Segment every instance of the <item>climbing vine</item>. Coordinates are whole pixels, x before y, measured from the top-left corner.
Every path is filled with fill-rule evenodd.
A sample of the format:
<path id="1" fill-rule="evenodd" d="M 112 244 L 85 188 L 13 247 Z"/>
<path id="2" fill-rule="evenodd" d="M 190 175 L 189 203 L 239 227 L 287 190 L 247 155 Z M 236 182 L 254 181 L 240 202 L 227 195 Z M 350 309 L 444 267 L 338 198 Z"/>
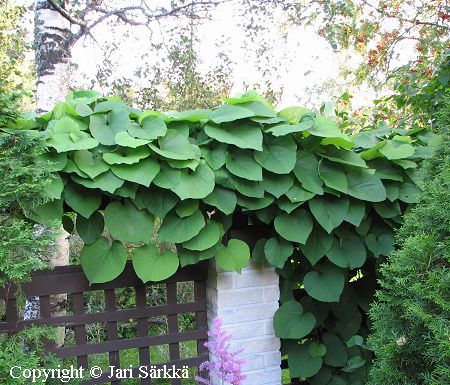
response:
<path id="1" fill-rule="evenodd" d="M 352 135 L 343 133 L 334 121 L 301 107 L 293 107 L 277 112 L 255 92 L 248 92 L 239 97 L 226 99 L 224 104 L 212 110 L 192 110 L 181 112 L 138 111 L 113 98 L 100 97 L 95 91 L 79 91 L 72 93 L 49 113 L 18 121 L 15 128 L 38 129 L 44 131 L 49 152 L 44 156 L 58 175 L 47 190 L 53 200 L 36 208 L 29 216 L 41 223 L 62 219 L 66 227 L 75 226 L 85 245 L 81 253 L 81 263 L 90 283 L 101 283 L 117 278 L 130 258 L 138 276 L 145 282 L 162 280 L 173 274 L 180 267 L 215 257 L 218 267 L 239 272 L 252 259 L 261 262 L 265 261 L 279 269 L 281 280 L 281 306 L 274 318 L 275 333 L 283 339 L 283 354 L 287 354 L 291 376 L 307 379 L 308 384 L 364 384 L 371 356 L 364 342 L 368 332 L 366 313 L 376 286 L 376 266 L 394 247 L 394 230 L 402 222 L 401 217 L 408 205 L 415 202 L 420 191 L 416 184 L 415 170 L 419 160 L 430 156 L 435 136 L 420 127 L 411 130 L 391 129 L 384 125 Z M 237 218 L 246 226 L 264 226 L 266 230 L 252 250 L 243 240 L 223 238 L 229 229 L 235 227 Z M 177 252 L 161 248 L 151 239 L 156 221 L 160 226 L 156 240 L 176 244 Z M 71 212 L 77 213 L 75 223 L 71 223 Z"/>

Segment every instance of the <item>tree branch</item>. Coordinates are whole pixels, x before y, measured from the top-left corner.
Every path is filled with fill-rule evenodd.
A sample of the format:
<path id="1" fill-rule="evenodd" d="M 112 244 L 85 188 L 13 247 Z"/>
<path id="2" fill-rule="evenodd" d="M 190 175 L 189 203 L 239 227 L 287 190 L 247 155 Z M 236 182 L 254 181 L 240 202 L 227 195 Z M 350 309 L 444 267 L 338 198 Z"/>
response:
<path id="1" fill-rule="evenodd" d="M 86 27 L 86 25 L 80 20 L 76 19 L 69 14 L 66 10 L 59 5 L 56 1 L 52 0 L 47 0 L 47 1 L 57 12 L 71 23 L 74 24 L 78 25 L 82 28 Z"/>

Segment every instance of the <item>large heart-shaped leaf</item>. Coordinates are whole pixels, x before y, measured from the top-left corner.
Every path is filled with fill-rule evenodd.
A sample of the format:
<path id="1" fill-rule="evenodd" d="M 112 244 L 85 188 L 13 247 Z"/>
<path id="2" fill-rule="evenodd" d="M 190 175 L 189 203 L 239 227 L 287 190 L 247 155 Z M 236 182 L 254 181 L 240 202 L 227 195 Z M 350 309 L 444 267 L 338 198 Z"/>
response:
<path id="1" fill-rule="evenodd" d="M 292 186 L 294 182 L 294 178 L 290 175 L 284 175 L 274 174 L 266 172 L 260 185 L 264 188 L 264 190 L 268 192 L 277 198 L 279 198 L 289 190 Z"/>
<path id="2" fill-rule="evenodd" d="M 135 125 L 131 125 L 128 129 L 128 133 L 133 137 L 145 140 L 152 140 L 156 139 L 165 135 L 167 131 L 167 127 L 163 119 L 159 116 L 146 116 L 142 121 L 142 127 Z"/>
<path id="3" fill-rule="evenodd" d="M 282 239 L 278 240 L 277 238 L 271 238 L 266 241 L 264 248 L 264 253 L 267 260 L 272 265 L 280 269 L 282 269 L 287 259 L 292 255 L 293 251 L 293 246 L 291 242 L 288 242 Z"/>
<path id="4" fill-rule="evenodd" d="M 285 239 L 291 241 L 300 243 L 305 244 L 307 239 L 311 232 L 313 227 L 313 223 L 310 214 L 306 210 L 300 209 L 288 214 L 280 214 L 276 217 L 274 222 L 275 230 Z"/>
<path id="5" fill-rule="evenodd" d="M 229 152 L 226 161 L 226 168 L 233 174 L 241 178 L 256 181 L 262 181 L 262 168 L 255 160 L 253 155 L 253 151 L 247 150 L 236 149 Z"/>
<path id="6" fill-rule="evenodd" d="M 143 146 L 136 148 L 126 148 L 121 151 L 108 153 L 103 153 L 103 158 L 105 162 L 111 165 L 114 164 L 133 164 L 138 162 L 142 159 L 146 158 L 150 155 L 150 151 L 147 146 Z"/>
<path id="7" fill-rule="evenodd" d="M 309 130 L 313 125 L 313 121 L 311 120 L 306 120 L 296 124 L 291 124 L 283 123 L 272 126 L 268 129 L 267 128 L 267 132 L 269 132 L 274 136 L 278 137 L 279 136 L 284 136 L 289 134 L 292 133 L 303 132 L 301 131 Z"/>
<path id="8" fill-rule="evenodd" d="M 126 164 L 116 164 L 111 166 L 112 172 L 118 177 L 122 179 L 137 183 L 148 187 L 160 170 L 160 165 L 155 159 L 151 158 L 147 158 L 140 161 L 136 163 L 130 165 Z"/>
<path id="9" fill-rule="evenodd" d="M 116 144 L 115 139 L 115 135 L 120 132 L 128 129 L 130 122 L 128 109 L 124 108 L 116 108 L 105 114 L 98 114 L 90 116 L 90 122 L 89 126 L 92 136 L 102 144 L 107 145 L 112 145 Z"/>
<path id="10" fill-rule="evenodd" d="M 97 188 L 101 190 L 106 191 L 112 194 L 119 188 L 124 184 L 124 180 L 117 177 L 109 170 L 109 171 L 99 175 L 92 180 L 79 177 L 75 175 L 71 176 L 72 180 L 77 183 L 91 189 L 97 189 Z"/>
<path id="11" fill-rule="evenodd" d="M 93 153 L 87 150 L 79 150 L 74 153 L 74 162 L 78 168 L 92 179 L 101 174 L 109 170 L 110 166 L 99 156 L 94 155 Z"/>
<path id="12" fill-rule="evenodd" d="M 176 204 L 179 200 L 176 195 L 169 191 L 158 188 L 152 185 L 149 189 L 143 189 L 139 191 L 139 196 L 142 201 L 143 207 L 146 207 L 152 214 L 161 219 L 164 219 L 166 215 Z"/>
<path id="13" fill-rule="evenodd" d="M 123 204 L 117 201 L 109 203 L 104 212 L 104 217 L 107 229 L 113 237 L 123 242 L 140 242 L 149 243 L 152 235 L 154 221 L 154 217 L 146 210 L 138 210 L 132 203 L 127 201 Z"/>
<path id="14" fill-rule="evenodd" d="M 345 281 L 345 276 L 343 270 L 328 263 L 320 266 L 318 271 L 311 271 L 306 274 L 303 281 L 304 287 L 308 294 L 315 299 L 324 302 L 335 302 L 339 301 L 340 296 L 343 290 Z"/>
<path id="15" fill-rule="evenodd" d="M 379 177 L 373 174 L 370 174 L 359 169 L 355 169 L 347 173 L 348 189 L 348 194 L 358 199 L 374 202 L 380 202 L 386 199 L 386 191 Z"/>
<path id="16" fill-rule="evenodd" d="M 232 105 L 222 105 L 214 110 L 210 115 L 210 119 L 215 123 L 220 124 L 220 123 L 229 122 L 249 117 L 255 116 L 255 113 L 249 109 L 238 106 Z"/>
<path id="17" fill-rule="evenodd" d="M 329 260 L 336 265 L 343 268 L 349 267 L 352 269 L 363 266 L 366 259 L 366 250 L 363 243 L 360 239 L 356 238 L 349 238 L 337 240 L 335 238 L 333 242 L 330 249 L 329 249 L 326 254 Z"/>
<path id="18" fill-rule="evenodd" d="M 125 267 L 127 259 L 127 253 L 125 248 L 121 242 L 114 241 L 110 249 L 108 240 L 102 236 L 92 244 L 88 245 L 85 245 L 80 255 L 81 264 L 86 275 L 90 283 L 104 283 L 112 280 L 121 274 Z"/>
<path id="19" fill-rule="evenodd" d="M 151 143 L 148 145 L 151 149 L 160 155 L 166 158 L 178 160 L 182 160 L 195 159 L 196 155 L 193 146 L 185 136 L 177 131 L 172 129 L 168 129 L 166 135 L 158 140 L 159 144 L 159 147 Z"/>
<path id="20" fill-rule="evenodd" d="M 316 320 L 313 314 L 308 312 L 304 312 L 301 304 L 294 300 L 290 300 L 282 304 L 275 314 L 273 319 L 273 323 L 275 331 L 275 335 L 280 338 L 291 339 L 301 339 L 310 333 L 313 329 L 316 323 Z"/>
<path id="21" fill-rule="evenodd" d="M 331 246 L 333 241 L 333 237 L 325 232 L 319 227 L 315 225 L 314 229 L 308 238 L 305 245 L 300 245 L 300 249 L 312 265 L 315 265 L 325 254 Z"/>
<path id="22" fill-rule="evenodd" d="M 258 126 L 250 124 L 248 121 L 244 123 L 234 123 L 231 125 L 222 125 L 206 124 L 204 128 L 205 133 L 210 137 L 222 143 L 232 144 L 240 148 L 247 149 L 253 149 L 259 151 L 263 150 L 262 146 L 263 136 L 261 130 Z"/>
<path id="23" fill-rule="evenodd" d="M 155 245 L 150 244 L 142 246 L 133 250 L 132 257 L 132 264 L 137 276 L 145 283 L 151 281 L 161 281 L 173 275 L 177 270 L 179 266 L 179 259 L 172 251 L 166 250 L 160 253 Z"/>
<path id="24" fill-rule="evenodd" d="M 104 229 L 104 220 L 103 216 L 100 212 L 96 211 L 87 219 L 80 215 L 77 216 L 76 221 L 76 226 L 77 232 L 85 244 L 91 244 L 95 242 L 99 238 L 102 233 Z"/>
<path id="25" fill-rule="evenodd" d="M 226 189 L 216 185 L 211 193 L 203 199 L 204 202 L 210 205 L 215 207 L 224 213 L 224 214 L 229 215 L 234 212 L 237 203 L 237 199 L 236 194 L 233 190 Z"/>
<path id="26" fill-rule="evenodd" d="M 179 182 L 181 178 L 181 170 L 175 169 L 171 167 L 165 163 L 161 163 L 161 167 L 160 171 L 156 177 L 154 178 L 153 183 L 160 187 L 164 189 L 171 189 L 175 187 Z"/>
<path id="27" fill-rule="evenodd" d="M 287 136 L 268 141 L 269 142 L 262 152 L 255 152 L 254 156 L 256 160 L 261 166 L 267 170 L 277 174 L 288 174 L 294 169 L 296 162 L 296 151 L 297 147 L 291 136 Z"/>
<path id="28" fill-rule="evenodd" d="M 349 204 L 349 208 L 346 216 L 344 220 L 352 224 L 357 227 L 360 225 L 364 217 L 365 213 L 365 202 L 360 200 L 352 199 L 351 199 Z"/>
<path id="29" fill-rule="evenodd" d="M 214 172 L 209 167 L 206 163 L 200 163 L 196 170 L 191 172 L 184 170 L 181 171 L 180 179 L 177 185 L 172 189 L 182 200 L 187 199 L 199 199 L 204 198 L 210 194 L 214 190 L 215 182 Z"/>
<path id="30" fill-rule="evenodd" d="M 315 218 L 324 229 L 329 233 L 334 229 L 340 225 L 344 220 L 347 215 L 349 207 L 349 201 L 347 197 L 337 198 L 327 197 L 327 199 L 318 197 L 316 197 L 308 201 L 309 206 L 312 213 Z"/>
<path id="31" fill-rule="evenodd" d="M 222 234 L 221 227 L 219 224 L 211 220 L 195 237 L 188 241 L 183 243 L 183 247 L 187 249 L 198 251 L 202 251 L 210 248 L 214 246 L 219 241 Z"/>
<path id="32" fill-rule="evenodd" d="M 347 350 L 343 342 L 340 338 L 333 334 L 329 333 L 323 333 L 322 340 L 325 345 L 327 350 L 325 355 L 323 359 L 325 364 L 335 367 L 342 367 L 346 365 L 348 355 Z"/>
<path id="33" fill-rule="evenodd" d="M 159 239 L 163 241 L 174 243 L 182 243 L 190 240 L 198 234 L 205 225 L 205 221 L 202 213 L 198 209 L 195 213 L 188 217 L 180 218 L 174 213 L 167 215 L 162 224 L 159 231 Z"/>
<path id="34" fill-rule="evenodd" d="M 323 180 L 326 186 L 335 190 L 345 193 L 347 193 L 348 188 L 348 184 L 346 174 L 342 171 L 343 170 L 330 162 L 322 159 L 319 164 L 319 175 Z"/>
<path id="35" fill-rule="evenodd" d="M 323 187 L 322 189 L 323 182 L 319 175 L 319 162 L 316 156 L 310 152 L 303 150 L 298 152 L 297 153 L 297 158 L 295 166 L 293 170 L 296 177 L 300 182 L 303 188 L 316 194 L 323 195 Z"/>
<path id="36" fill-rule="evenodd" d="M 150 143 L 150 141 L 148 140 L 141 139 L 137 139 L 133 137 L 126 131 L 121 131 L 115 135 L 115 140 L 116 144 L 125 147 L 137 148 L 137 147 L 146 145 Z"/>
<path id="37" fill-rule="evenodd" d="M 294 346 L 289 353 L 288 358 L 288 362 L 290 374 L 292 377 L 303 378 L 308 378 L 313 376 L 318 373 L 322 366 L 322 357 L 312 357 L 309 352 L 308 346 L 307 344 L 303 344 Z"/>
<path id="38" fill-rule="evenodd" d="M 86 189 L 79 185 L 73 183 L 69 183 L 65 186 L 64 193 L 64 198 L 67 204 L 74 210 L 78 213 L 88 219 L 94 211 L 95 212 L 100 206 L 102 199 L 102 193 L 98 190 Z"/>
<path id="39" fill-rule="evenodd" d="M 220 245 L 215 255 L 215 259 L 218 266 L 223 269 L 230 271 L 240 272 L 243 267 L 247 266 L 250 256 L 250 250 L 247 244 L 240 240 L 232 239 L 228 241 L 227 246 Z"/>

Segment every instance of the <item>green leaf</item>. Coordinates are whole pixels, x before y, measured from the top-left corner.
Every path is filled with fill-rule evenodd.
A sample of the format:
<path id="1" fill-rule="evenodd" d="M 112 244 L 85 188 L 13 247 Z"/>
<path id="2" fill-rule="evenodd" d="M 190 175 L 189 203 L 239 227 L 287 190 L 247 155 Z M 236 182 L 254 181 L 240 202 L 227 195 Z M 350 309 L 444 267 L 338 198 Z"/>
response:
<path id="1" fill-rule="evenodd" d="M 351 199 L 349 204 L 349 208 L 346 216 L 344 220 L 349 223 L 353 224 L 354 226 L 359 227 L 360 224 L 364 217 L 365 213 L 365 202 L 360 200 L 352 199 Z"/>
<path id="2" fill-rule="evenodd" d="M 226 270 L 240 272 L 243 267 L 247 266 L 250 256 L 250 250 L 247 244 L 240 240 L 232 239 L 228 241 L 227 246 L 220 245 L 215 256 L 215 259 L 218 266 L 219 267 Z"/>
<path id="3" fill-rule="evenodd" d="M 67 154 L 65 153 L 59 153 L 51 151 L 48 151 L 48 152 L 41 154 L 40 153 L 37 157 L 38 160 L 43 162 L 46 163 L 47 167 L 50 172 L 60 171 L 64 169 L 68 161 Z"/>
<path id="4" fill-rule="evenodd" d="M 302 188 L 298 183 L 294 183 L 292 187 L 287 191 L 285 195 L 289 198 L 290 201 L 294 203 L 299 202 L 304 202 L 310 200 L 315 194 Z"/>
<path id="5" fill-rule="evenodd" d="M 35 206 L 32 208 L 31 212 L 27 213 L 27 217 L 41 224 L 47 225 L 51 225 L 56 221 L 61 222 L 63 215 L 63 199 L 55 199 L 47 202 L 43 204 Z"/>
<path id="6" fill-rule="evenodd" d="M 273 323 L 276 337 L 290 339 L 300 339 L 308 335 L 313 329 L 316 323 L 316 319 L 312 313 L 304 312 L 302 305 L 293 299 L 282 304 L 275 313 L 273 319 Z"/>
<path id="7" fill-rule="evenodd" d="M 310 110 L 306 108 L 299 106 L 297 106 L 293 107 L 289 107 L 282 110 L 277 115 L 286 119 L 292 124 L 297 124 L 304 115 L 310 112 Z"/>
<path id="8" fill-rule="evenodd" d="M 343 222 L 347 214 L 349 207 L 349 201 L 347 197 L 339 198 L 333 198 L 327 195 L 327 199 L 323 198 L 316 197 L 308 201 L 309 206 L 312 213 L 315 218 L 324 229 L 329 233 Z"/>
<path id="9" fill-rule="evenodd" d="M 280 214 L 276 217 L 274 222 L 275 230 L 285 239 L 291 241 L 300 243 L 305 244 L 307 239 L 311 232 L 313 227 L 313 223 L 310 214 L 306 210 L 300 209 L 295 211 L 290 214 Z"/>
<path id="10" fill-rule="evenodd" d="M 390 160 L 407 158 L 413 155 L 415 151 L 414 147 L 410 144 L 406 143 L 402 143 L 394 140 L 388 140 L 378 151 L 388 159 Z"/>
<path id="11" fill-rule="evenodd" d="M 240 178 L 230 175 L 230 179 L 236 190 L 240 193 L 246 196 L 256 198 L 262 198 L 264 195 L 264 190 L 260 182 L 252 181 Z"/>
<path id="12" fill-rule="evenodd" d="M 282 137 L 271 140 L 262 152 L 255 152 L 254 155 L 255 160 L 264 168 L 267 170 L 277 174 L 288 174 L 294 169 L 296 162 L 296 151 L 297 147 L 290 135 L 285 137 Z"/>
<path id="13" fill-rule="evenodd" d="M 354 356 L 348 360 L 346 366 L 340 370 L 344 371 L 342 372 L 350 373 L 355 371 L 365 365 L 366 361 L 363 357 L 359 356 Z"/>
<path id="14" fill-rule="evenodd" d="M 364 344 L 364 340 L 362 336 L 358 335 L 354 335 L 347 341 L 346 342 L 346 346 L 350 348 L 350 347 L 357 346 L 361 346 Z"/>
<path id="15" fill-rule="evenodd" d="M 78 90 L 80 91 L 75 91 L 71 92 L 66 96 L 66 100 L 69 101 L 76 101 L 81 103 L 90 104 L 94 102 L 98 99 L 99 95 L 100 94 L 96 91 L 90 90 Z"/>
<path id="16" fill-rule="evenodd" d="M 282 175 L 274 174 L 266 172 L 261 183 L 262 188 L 277 198 L 279 198 L 284 194 L 293 186 L 294 180 L 292 176 L 288 174 L 289 175 Z"/>
<path id="17" fill-rule="evenodd" d="M 172 189 L 182 200 L 190 198 L 195 199 L 199 199 L 204 198 L 210 194 L 214 190 L 215 184 L 215 180 L 213 172 L 206 163 L 201 163 L 194 172 L 189 172 L 183 169 L 181 172 L 180 180 L 176 186 Z"/>
<path id="18" fill-rule="evenodd" d="M 343 149 L 339 149 L 334 147 L 329 147 L 325 151 L 320 153 L 321 156 L 333 162 L 343 164 L 351 165 L 356 167 L 367 168 L 366 162 L 355 152 Z"/>
<path id="19" fill-rule="evenodd" d="M 328 250 L 326 254 L 329 260 L 334 264 L 340 267 L 354 269 L 363 266 L 366 259 L 366 250 L 363 243 L 360 239 L 356 238 L 348 238 L 339 240 L 334 239 L 330 249 Z"/>
<path id="20" fill-rule="evenodd" d="M 413 183 L 406 182 L 402 184 L 401 183 L 400 187 L 398 199 L 406 203 L 418 203 L 421 192 L 420 188 L 413 184 Z"/>
<path id="21" fill-rule="evenodd" d="M 121 150 L 117 152 L 105 153 L 103 154 L 103 158 L 105 162 L 111 165 L 114 164 L 133 164 L 138 162 L 142 159 L 147 158 L 150 154 L 150 150 L 146 147 L 139 147 L 135 149 L 131 148 L 126 148 Z"/>
<path id="22" fill-rule="evenodd" d="M 116 134 L 122 131 L 127 131 L 130 123 L 129 112 L 126 108 L 118 108 L 112 110 L 106 114 L 98 114 L 90 116 L 90 121 L 89 128 L 92 135 L 100 143 L 104 145 L 116 145 L 115 136 Z"/>
<path id="23" fill-rule="evenodd" d="M 345 193 L 347 193 L 348 188 L 348 184 L 346 174 L 342 170 L 342 168 L 339 168 L 335 165 L 328 161 L 322 159 L 319 163 L 319 174 L 326 186 L 335 190 Z"/>
<path id="24" fill-rule="evenodd" d="M 121 187 L 116 190 L 115 189 L 114 195 L 117 195 L 121 197 L 135 199 L 137 191 L 139 187 L 139 185 L 135 183 L 124 183 Z"/>
<path id="25" fill-rule="evenodd" d="M 220 124 L 220 123 L 229 122 L 250 117 L 255 116 L 254 112 L 248 109 L 241 107 L 233 105 L 222 105 L 214 110 L 210 115 L 210 119 L 215 123 Z"/>
<path id="26" fill-rule="evenodd" d="M 77 232 L 85 244 L 91 244 L 95 242 L 99 238 L 102 233 L 104 229 L 104 221 L 103 216 L 100 212 L 96 211 L 87 219 L 80 215 L 77 216 L 76 221 L 76 226 Z"/>
<path id="27" fill-rule="evenodd" d="M 92 137 L 87 133 L 80 130 L 77 123 L 72 119 L 68 117 L 63 117 L 62 119 L 58 120 L 51 130 L 49 130 L 49 135 L 46 140 L 47 146 L 55 148 L 58 153 L 78 150 L 89 149 L 97 147 L 99 143 L 99 141 Z"/>
<path id="28" fill-rule="evenodd" d="M 271 205 L 274 200 L 273 196 L 268 195 L 261 198 L 251 198 L 244 196 L 238 196 L 237 202 L 241 207 L 242 205 L 243 211 L 249 210 L 253 210 L 251 211 L 262 209 L 267 207 Z"/>
<path id="29" fill-rule="evenodd" d="M 172 129 L 168 129 L 166 135 L 158 140 L 159 144 L 159 148 L 150 142 L 149 146 L 151 149 L 160 155 L 166 158 L 178 160 L 187 160 L 196 158 L 196 154 L 193 146 L 185 136 L 177 131 Z"/>
<path id="30" fill-rule="evenodd" d="M 46 186 L 45 191 L 45 195 L 51 199 L 60 199 L 61 197 L 62 192 L 64 188 L 64 184 L 59 174 L 53 174 L 52 177 L 51 182 L 47 185 Z"/>
<path id="31" fill-rule="evenodd" d="M 288 124 L 284 123 L 275 125 L 267 129 L 267 132 L 270 132 L 272 135 L 276 137 L 288 135 L 288 134 L 300 132 L 311 129 L 313 125 L 313 121 L 311 120 L 306 120 L 296 124 Z"/>
<path id="32" fill-rule="evenodd" d="M 145 283 L 150 281 L 154 282 L 163 280 L 175 274 L 179 266 L 179 259 L 173 252 L 166 250 L 159 254 L 156 246 L 151 244 L 142 246 L 133 250 L 132 257 L 132 264 L 137 276 Z"/>
<path id="33" fill-rule="evenodd" d="M 291 377 L 304 378 L 308 378 L 313 376 L 318 373 L 322 366 L 322 357 L 313 357 L 309 354 L 308 345 L 306 344 L 301 345 L 295 345 L 293 349 L 289 353 L 288 357 L 288 361 L 289 369 Z"/>
<path id="34" fill-rule="evenodd" d="M 292 243 L 284 240 L 283 239 L 279 240 L 276 238 L 271 238 L 266 241 L 264 248 L 264 253 L 267 260 L 272 265 L 280 269 L 282 269 L 287 259 L 292 255 L 293 251 L 293 247 Z"/>
<path id="35" fill-rule="evenodd" d="M 378 202 L 382 201 L 386 199 L 386 191 L 383 184 L 380 179 L 380 178 L 372 174 L 359 170 L 355 169 L 347 173 L 348 190 L 348 194 L 358 199 L 373 202 Z"/>
<path id="36" fill-rule="evenodd" d="M 373 206 L 378 215 L 379 215 L 384 218 L 393 218 L 397 217 L 401 215 L 401 209 L 398 201 L 391 202 L 387 201 L 385 201 L 381 202 L 373 203 Z"/>
<path id="37" fill-rule="evenodd" d="M 100 207 L 102 199 L 102 194 L 99 190 L 94 190 L 86 189 L 79 185 L 73 183 L 69 183 L 65 186 L 64 193 L 64 198 L 66 202 L 73 210 L 86 218 L 88 218 Z"/>
<path id="38" fill-rule="evenodd" d="M 87 150 L 80 150 L 75 152 L 73 160 L 76 165 L 81 171 L 87 175 L 92 179 L 101 174 L 105 172 L 110 168 L 108 164 L 104 162 L 102 158 L 99 156 L 94 155 L 94 154 Z"/>
<path id="39" fill-rule="evenodd" d="M 375 234 L 371 233 L 365 237 L 365 241 L 368 249 L 373 253 L 375 257 L 382 255 L 388 256 L 390 252 L 394 250 L 395 240 L 393 234 L 382 234 L 377 237 Z"/>
<path id="40" fill-rule="evenodd" d="M 326 233 L 319 227 L 315 225 L 314 229 L 308 238 L 305 245 L 300 245 L 300 249 L 302 252 L 312 265 L 315 265 L 326 253 L 330 248 L 333 241 L 333 237 Z"/>
<path id="41" fill-rule="evenodd" d="M 202 251 L 208 249 L 212 247 L 219 242 L 222 232 L 219 224 L 211 220 L 204 228 L 200 230 L 199 234 L 187 242 L 183 243 L 183 247 L 190 250 Z"/>
<path id="42" fill-rule="evenodd" d="M 326 353 L 326 346 L 323 344 L 313 342 L 309 345 L 308 350 L 309 354 L 313 357 L 323 357 Z"/>
<path id="43" fill-rule="evenodd" d="M 184 218 L 180 218 L 174 213 L 169 214 L 162 222 L 159 232 L 159 240 L 174 243 L 181 243 L 189 241 L 197 235 L 205 225 L 204 217 L 200 211 L 197 211 L 189 217 Z"/>
<path id="44" fill-rule="evenodd" d="M 255 116 L 262 117 L 266 117 L 271 118 L 276 117 L 277 113 L 278 112 L 274 111 L 272 107 L 268 105 L 268 104 L 265 100 L 263 101 L 251 101 L 240 103 L 239 106 L 250 110 L 254 112 Z"/>
<path id="45" fill-rule="evenodd" d="M 226 159 L 226 168 L 233 174 L 241 178 L 256 181 L 262 181 L 262 169 L 260 165 L 256 162 L 253 155 L 253 151 L 248 150 L 234 149 L 235 150 L 230 150 Z"/>
<path id="46" fill-rule="evenodd" d="M 216 185 L 211 193 L 203 199 L 204 202 L 210 205 L 215 207 L 224 213 L 224 214 L 229 215 L 233 213 L 236 207 L 237 199 L 235 192 L 231 190 L 223 188 L 217 185 Z"/>
<path id="47" fill-rule="evenodd" d="M 321 195 L 323 194 L 323 187 L 322 189 L 323 182 L 319 175 L 318 168 L 319 170 L 319 162 L 316 156 L 313 154 L 304 150 L 297 152 L 297 158 L 295 166 L 293 171 L 296 177 L 299 181 L 303 188 L 316 194 Z"/>
<path id="48" fill-rule="evenodd" d="M 205 133 L 210 137 L 222 143 L 232 144 L 240 148 L 247 149 L 245 148 L 252 149 L 259 151 L 263 150 L 262 146 L 263 136 L 261 130 L 258 126 L 254 125 L 249 122 L 242 122 L 238 123 L 234 123 L 231 125 L 221 125 L 221 126 L 210 124 L 205 124 L 204 129 Z"/>
<path id="49" fill-rule="evenodd" d="M 179 182 L 181 178 L 181 170 L 173 168 L 164 163 L 161 163 L 161 167 L 160 171 L 153 181 L 153 183 L 162 188 L 167 189 L 171 189 L 175 187 Z"/>
<path id="50" fill-rule="evenodd" d="M 333 334 L 327 333 L 323 333 L 322 340 L 325 345 L 327 350 L 325 355 L 323 359 L 325 364 L 335 367 L 342 367 L 346 365 L 348 355 L 347 350 L 344 344 L 339 337 Z"/>
<path id="51" fill-rule="evenodd" d="M 102 283 L 110 281 L 119 276 L 122 272 L 124 270 L 127 259 L 127 253 L 125 248 L 121 242 L 114 241 L 110 249 L 108 240 L 102 236 L 92 244 L 88 245 L 85 245 L 81 252 L 80 257 L 82 267 L 90 283 Z"/>
<path id="52" fill-rule="evenodd" d="M 125 183 L 123 180 L 116 177 L 110 170 L 104 173 L 99 175 L 92 180 L 79 177 L 75 175 L 71 176 L 72 180 L 77 183 L 91 189 L 95 189 L 98 188 L 104 191 L 106 191 L 112 194 Z"/>
<path id="53" fill-rule="evenodd" d="M 120 164 L 112 165 L 111 169 L 114 174 L 121 179 L 137 183 L 148 187 L 160 170 L 160 165 L 155 159 L 151 158 L 147 158 L 136 163 L 130 165 L 126 164 Z"/>
<path id="54" fill-rule="evenodd" d="M 151 186 L 151 188 L 140 191 L 140 194 L 143 204 L 147 209 L 150 212 L 157 218 L 164 219 L 167 213 L 177 204 L 178 198 L 176 195 L 169 191 L 161 189 Z"/>
<path id="55" fill-rule="evenodd" d="M 106 228 L 113 237 L 123 242 L 140 242 L 149 243 L 152 235 L 154 220 L 154 216 L 145 210 L 139 210 L 130 202 L 126 201 L 123 205 L 118 201 L 114 201 L 109 203 L 104 212 L 104 219 L 106 224 Z"/>
<path id="56" fill-rule="evenodd" d="M 305 291 L 313 298 L 319 301 L 326 302 L 338 302 L 344 287 L 345 279 L 343 270 L 328 263 L 320 265 L 318 271 L 311 271 L 306 274 L 303 281 Z"/>
<path id="57" fill-rule="evenodd" d="M 139 139 L 137 139 L 131 136 L 130 135 L 127 131 L 121 131 L 115 135 L 115 140 L 116 144 L 121 146 L 135 148 L 149 144 L 150 142 L 149 140 Z"/>
<path id="58" fill-rule="evenodd" d="M 201 147 L 203 157 L 211 168 L 215 171 L 221 168 L 225 165 L 227 156 L 227 145 L 219 142 L 216 146 L 206 147 Z"/>
<path id="59" fill-rule="evenodd" d="M 314 120 L 314 123 L 312 128 L 308 130 L 312 135 L 320 137 L 329 138 L 339 138 L 348 143 L 352 144 L 351 140 L 348 136 L 341 132 L 336 123 L 332 120 L 321 116 L 317 116 Z"/>
<path id="60" fill-rule="evenodd" d="M 180 201 L 176 208 L 176 212 L 179 217 L 182 218 L 187 217 L 191 215 L 199 209 L 199 202 L 198 200 L 188 199 L 189 200 Z"/>
<path id="61" fill-rule="evenodd" d="M 133 137 L 145 140 L 153 140 L 159 137 L 163 137 L 167 132 L 167 128 L 166 124 L 160 116 L 146 116 L 142 121 L 142 127 L 135 125 L 131 125 L 128 129 L 128 133 Z"/>
<path id="62" fill-rule="evenodd" d="M 206 250 L 202 251 L 193 251 L 186 249 L 178 247 L 178 256 L 180 260 L 180 265 L 183 267 L 189 265 L 198 263 L 204 260 L 211 259 L 215 254 L 218 248 L 220 248 L 220 243 Z"/>

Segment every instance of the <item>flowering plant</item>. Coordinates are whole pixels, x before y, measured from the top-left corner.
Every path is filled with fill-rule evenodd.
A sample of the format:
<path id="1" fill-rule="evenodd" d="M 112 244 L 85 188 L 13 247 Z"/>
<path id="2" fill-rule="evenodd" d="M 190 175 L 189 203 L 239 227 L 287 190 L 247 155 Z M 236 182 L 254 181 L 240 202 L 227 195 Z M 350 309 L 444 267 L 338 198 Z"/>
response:
<path id="1" fill-rule="evenodd" d="M 208 333 L 209 341 L 204 344 L 209 350 L 214 359 L 202 363 L 199 367 L 200 371 L 208 370 L 210 379 L 214 377 L 220 379 L 222 385 L 226 383 L 232 385 L 242 385 L 246 377 L 242 372 L 242 367 L 245 361 L 237 358 L 238 354 L 242 353 L 243 349 L 235 351 L 230 351 L 230 335 L 223 330 L 222 329 L 223 322 L 219 317 L 215 317 L 212 322 L 211 330 Z M 195 380 L 200 384 L 213 385 L 212 381 L 196 375 Z"/>

